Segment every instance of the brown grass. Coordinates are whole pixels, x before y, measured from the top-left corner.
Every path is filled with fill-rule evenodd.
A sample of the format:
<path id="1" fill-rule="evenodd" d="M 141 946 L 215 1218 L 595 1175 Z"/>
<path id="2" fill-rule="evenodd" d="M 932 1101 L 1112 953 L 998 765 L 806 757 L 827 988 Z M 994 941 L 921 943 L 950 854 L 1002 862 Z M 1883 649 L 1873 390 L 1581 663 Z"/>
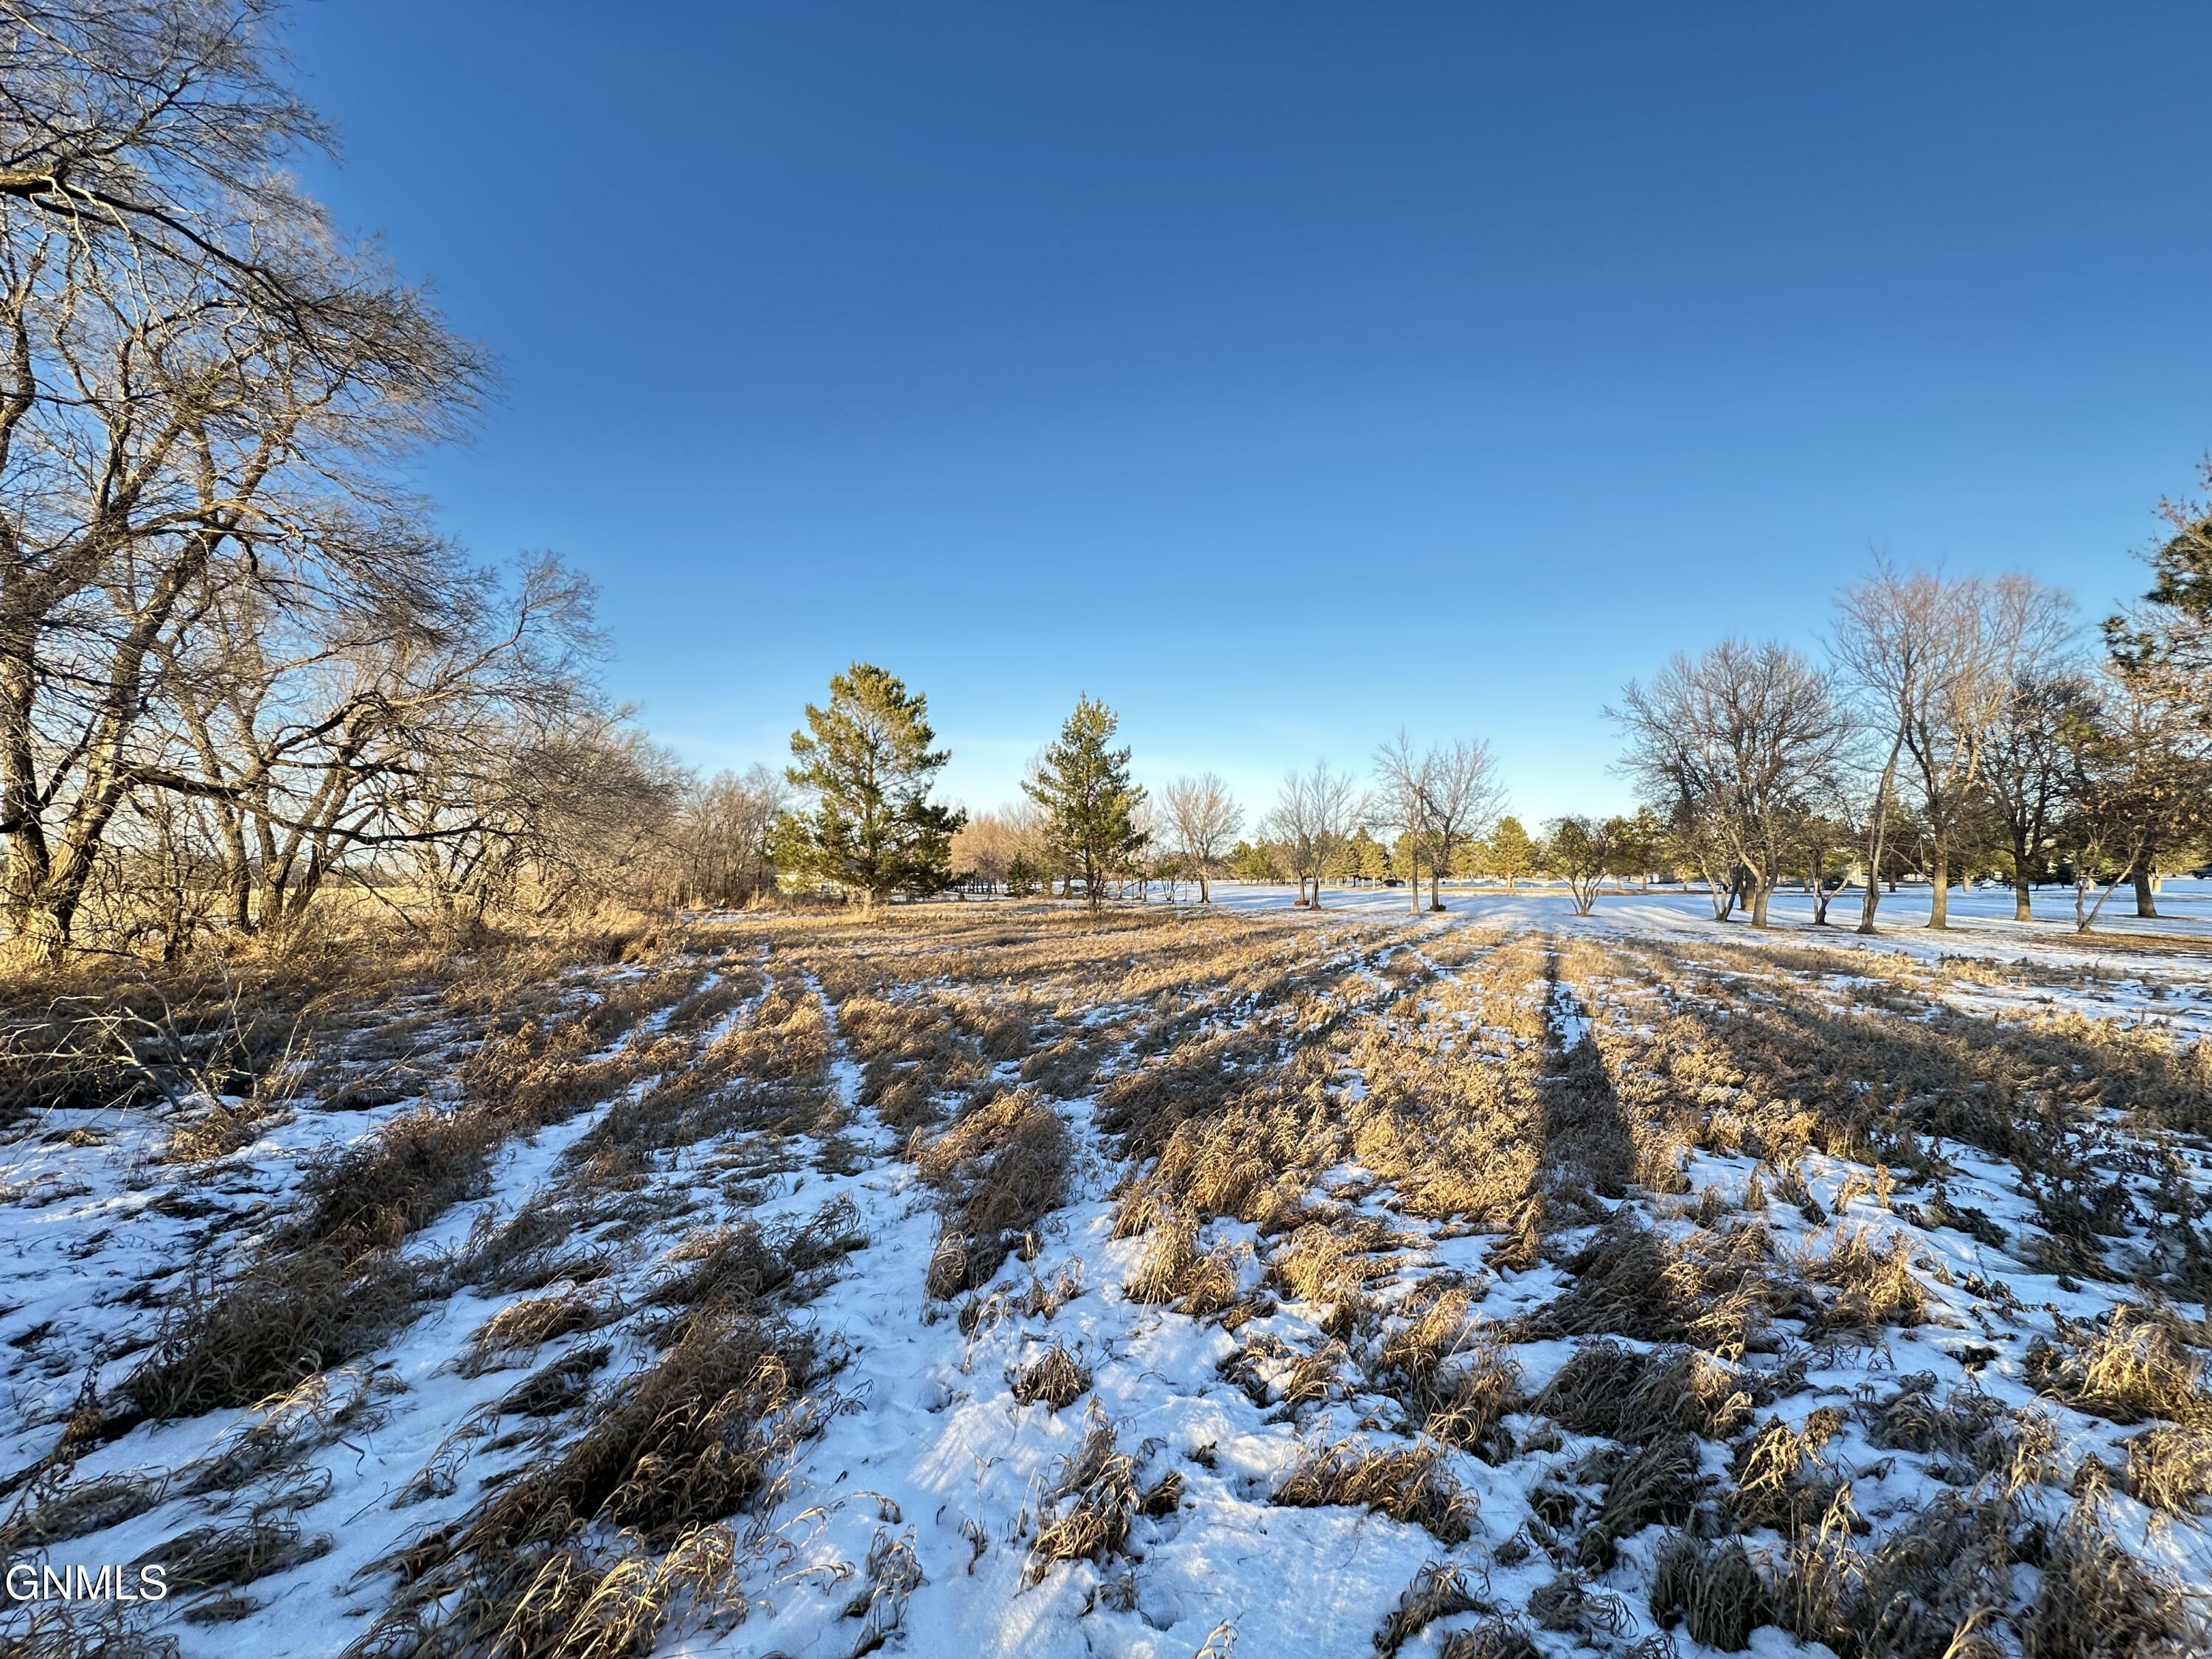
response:
<path id="1" fill-rule="evenodd" d="M 2179 1341 L 2172 1320 L 2142 1308 L 2124 1304 L 2116 1307 L 2100 1332 L 2061 1331 L 2076 1340 L 2063 1352 L 2039 1338 L 2027 1354 L 2027 1370 L 2046 1392 L 2077 1409 L 2124 1425 L 2160 1418 L 2184 1425 L 2212 1425 L 2212 1390 L 2208 1390 L 2205 1363 Z"/>
<path id="2" fill-rule="evenodd" d="M 1462 1543 L 1472 1535 L 1477 1518 L 1476 1500 L 1443 1468 L 1443 1448 L 1431 1442 L 1402 1446 L 1376 1446 L 1348 1437 L 1308 1446 L 1295 1466 L 1270 1496 L 1273 1503 L 1291 1507 L 1358 1506 L 1407 1524 L 1420 1525 L 1447 1547 Z"/>
<path id="3" fill-rule="evenodd" d="M 943 1300 L 988 1284 L 1010 1253 L 1023 1244 L 1061 1200 L 1073 1143 L 1057 1112 L 1026 1090 L 980 1103 L 915 1154 L 917 1169 L 945 1194 L 945 1219 L 926 1282 L 930 1296 Z"/>
<path id="4" fill-rule="evenodd" d="M 1057 1564 L 1084 1559 L 1102 1561 L 1121 1550 L 1141 1500 L 1133 1458 L 1120 1450 L 1114 1425 L 1094 1401 L 1082 1447 L 1061 1462 L 1055 1482 L 1042 1500 L 1042 1519 L 1023 1575 L 1025 1583 L 1041 1583 Z"/>
<path id="5" fill-rule="evenodd" d="M 521 1298 L 496 1312 L 473 1333 L 455 1366 L 462 1376 L 475 1376 L 513 1364 L 527 1364 L 543 1345 L 557 1338 L 599 1328 L 622 1316 L 624 1310 L 618 1303 L 572 1286 Z"/>
<path id="6" fill-rule="evenodd" d="M 1691 1639 L 1728 1653 L 1743 1650 L 1753 1631 L 1770 1620 L 1771 1606 L 1767 1587 L 1756 1563 L 1739 1540 L 1709 1544 L 1679 1532 L 1666 1541 L 1656 1559 L 1648 1594 L 1652 1613 L 1663 1627 L 1682 1622 Z"/>
<path id="7" fill-rule="evenodd" d="M 1637 1446 L 1673 1433 L 1691 1433 L 1714 1439 L 1728 1438 L 1747 1422 L 1755 1399 L 1733 1368 L 1698 1351 L 1678 1347 L 1644 1354 L 1607 1340 L 1583 1345 L 1530 1403 L 1530 1411 L 1553 1418 L 1575 1433 L 1599 1436 Z"/>
<path id="8" fill-rule="evenodd" d="M 121 1410 L 111 1418 L 105 1431 L 118 1432 L 137 1420 L 192 1416 L 209 1410 L 249 1406 L 332 1366 L 369 1352 L 413 1316 L 418 1288 L 416 1269 L 382 1251 L 350 1262 L 328 1248 L 290 1252 L 254 1261 L 228 1280 L 194 1277 L 173 1301 L 149 1355 L 126 1376 L 116 1392 Z"/>
<path id="9" fill-rule="evenodd" d="M 1018 1369 L 1011 1382 L 1015 1400 L 1024 1405 L 1042 1401 L 1054 1412 L 1063 1409 L 1091 1388 L 1092 1371 L 1075 1358 L 1062 1344 L 1056 1340 Z"/>
<path id="10" fill-rule="evenodd" d="M 1392 1659 L 1405 1644 L 1437 1620 L 1464 1613 L 1491 1610 L 1484 1597 L 1477 1593 L 1462 1565 L 1433 1561 L 1425 1565 L 1401 1596 L 1397 1604 L 1374 1636 L 1374 1650 L 1385 1659 Z"/>
<path id="11" fill-rule="evenodd" d="M 607 1402 L 574 1443 L 502 1484 L 457 1524 L 421 1540 L 411 1559 L 411 1577 L 380 1626 L 386 1636 L 428 1626 L 442 1651 L 520 1646 L 528 1650 L 628 1653 L 659 1630 L 675 1584 L 703 1565 L 698 1553 L 727 1516 L 770 1505 L 781 1494 L 784 1466 L 796 1445 L 820 1431 L 824 1408 L 815 1395 L 836 1368 L 811 1338 L 769 1318 L 719 1307 L 700 1315 L 664 1357 L 611 1389 Z M 602 1527 L 630 1538 L 611 1560 L 595 1556 L 584 1540 Z"/>
<path id="12" fill-rule="evenodd" d="M 2102 1526 L 2094 1497 L 2076 1503 L 2055 1533 L 2042 1565 L 2038 1593 L 2017 1624 L 2024 1659 L 2120 1659 L 2120 1656 L 2145 1656 L 2147 1659 L 2177 1659 L 2203 1653 L 2212 1643 L 2212 1628 L 2190 1589 L 2136 1561 Z"/>

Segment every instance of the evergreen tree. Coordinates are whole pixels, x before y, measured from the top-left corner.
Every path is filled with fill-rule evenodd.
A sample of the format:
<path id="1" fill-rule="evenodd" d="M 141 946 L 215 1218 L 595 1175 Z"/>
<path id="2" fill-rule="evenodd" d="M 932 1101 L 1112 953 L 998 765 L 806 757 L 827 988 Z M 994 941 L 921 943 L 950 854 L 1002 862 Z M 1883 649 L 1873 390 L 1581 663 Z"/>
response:
<path id="1" fill-rule="evenodd" d="M 908 692 L 900 679 L 877 666 L 855 663 L 846 675 L 832 676 L 829 707 L 806 706 L 807 730 L 793 732 L 788 781 L 811 796 L 811 805 L 784 813 L 775 827 L 774 858 L 779 869 L 859 894 L 866 908 L 894 892 L 925 893 L 940 890 L 951 881 L 951 837 L 965 822 L 963 814 L 927 800 L 927 787 L 950 757 L 930 747 L 935 738 L 927 720 L 926 696 Z"/>
<path id="2" fill-rule="evenodd" d="M 2148 556 L 2156 581 L 2138 608 L 2108 619 L 2104 627 L 2116 670 L 2134 695 L 2172 704 L 2201 726 L 2212 726 L 2212 502 L 2184 500 L 2164 502 L 2160 509 L 2172 532 Z M 2203 466 L 2203 483 L 2212 490 L 2212 456 Z"/>
<path id="3" fill-rule="evenodd" d="M 1510 891 L 1518 878 L 1529 872 L 1537 862 L 1537 848 L 1517 817 L 1509 815 L 1501 818 L 1488 841 L 1486 860 L 1491 873 L 1504 877 Z"/>
<path id="4" fill-rule="evenodd" d="M 1332 880 L 1355 884 L 1369 874 L 1366 845 L 1378 846 L 1363 825 L 1333 849 L 1325 862 L 1326 872 Z"/>
<path id="5" fill-rule="evenodd" d="M 1419 872 L 1419 845 L 1411 833 L 1402 831 L 1394 839 L 1388 854 L 1388 869 L 1384 873 L 1417 884 Z"/>
<path id="6" fill-rule="evenodd" d="M 1100 908 L 1108 880 L 1127 869 L 1147 838 L 1134 823 L 1134 813 L 1146 795 L 1129 778 L 1130 749 L 1109 747 L 1119 719 L 1106 705 L 1085 695 L 1066 722 L 1059 739 L 1046 750 L 1035 775 L 1022 786 L 1048 816 L 1048 835 L 1055 854 L 1073 878 L 1079 877 L 1091 909 Z"/>
<path id="7" fill-rule="evenodd" d="M 1232 874 L 1239 880 L 1257 883 L 1273 882 L 1284 879 L 1281 860 L 1272 846 L 1265 841 L 1256 843 L 1240 840 L 1230 853 L 1227 861 Z"/>
<path id="8" fill-rule="evenodd" d="M 1363 826 L 1353 836 L 1350 844 L 1356 854 L 1354 873 L 1360 880 L 1382 881 L 1392 872 L 1389 853 Z"/>

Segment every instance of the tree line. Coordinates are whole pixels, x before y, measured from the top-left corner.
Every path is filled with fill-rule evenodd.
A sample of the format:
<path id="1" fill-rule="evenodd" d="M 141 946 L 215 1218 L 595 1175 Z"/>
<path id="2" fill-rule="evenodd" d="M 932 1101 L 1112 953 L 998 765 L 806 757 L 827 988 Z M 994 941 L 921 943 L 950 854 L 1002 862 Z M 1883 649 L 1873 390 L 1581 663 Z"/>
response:
<path id="1" fill-rule="evenodd" d="M 2065 592 L 2016 573 L 1991 579 L 1899 570 L 1883 562 L 1839 596 L 1824 660 L 1780 642 L 1725 639 L 1698 655 L 1676 654 L 1647 681 L 1629 684 L 1612 714 L 1626 738 L 1624 768 L 1666 825 L 1674 855 L 1703 873 L 1721 916 L 1739 902 L 1764 927 L 1771 896 L 1786 878 L 1805 879 L 1820 923 L 1834 895 L 1856 877 L 1859 931 L 1873 933 L 1883 893 L 1905 871 L 1926 880 L 1931 928 L 1946 927 L 1951 885 L 1971 872 L 2000 875 L 2014 887 L 2015 917 L 2031 919 L 2036 885 L 2056 879 L 2072 888 L 2075 924 L 2087 932 L 2118 886 L 2132 884 L 2138 915 L 2154 916 L 2159 881 L 2204 856 L 2212 784 L 2212 507 L 2169 500 L 2160 509 L 2166 530 L 2148 555 L 2154 581 L 2142 599 L 2085 637 Z"/>
<path id="2" fill-rule="evenodd" d="M 1489 745 L 1467 738 L 1417 748 L 1402 732 L 1376 746 L 1366 779 L 1322 763 L 1291 775 L 1247 837 L 1244 811 L 1214 774 L 1178 778 L 1154 799 L 1133 781 L 1112 710 L 1086 694 L 1024 780 L 1022 803 L 975 816 L 927 803 L 927 787 L 947 757 L 932 748 L 924 699 L 879 669 L 857 664 L 795 739 L 789 781 L 815 804 L 776 822 L 774 864 L 823 888 L 878 899 L 978 884 L 1017 896 L 1054 887 L 1097 905 L 1110 893 L 1193 881 L 1203 902 L 1218 877 L 1296 884 L 1297 905 L 1321 906 L 1327 884 L 1402 883 L 1413 909 L 1441 909 L 1443 881 L 1551 877 L 1589 914 L 1603 882 L 1696 877 L 1722 920 L 1739 910 L 1762 928 L 1784 883 L 1801 884 L 1822 926 L 1838 894 L 1855 886 L 1860 931 L 1873 932 L 1883 896 L 1909 875 L 1926 882 L 1931 927 L 1946 927 L 1954 881 L 1996 874 L 2012 884 L 2017 919 L 2032 919 L 2035 887 L 2055 880 L 2072 888 L 2075 926 L 2088 932 L 2117 887 L 2132 881 L 2138 914 L 2154 916 L 2158 881 L 2203 856 L 2212 827 L 2212 507 L 2183 500 L 2160 505 L 2166 532 L 2148 554 L 2154 586 L 2085 641 L 2065 592 L 2016 573 L 1992 579 L 1899 570 L 1883 561 L 1839 595 L 1824 660 L 1781 641 L 1724 639 L 1700 653 L 1677 653 L 1606 711 L 1625 738 L 1620 766 L 1641 797 L 1632 814 L 1558 816 L 1533 835 L 1510 813 Z"/>

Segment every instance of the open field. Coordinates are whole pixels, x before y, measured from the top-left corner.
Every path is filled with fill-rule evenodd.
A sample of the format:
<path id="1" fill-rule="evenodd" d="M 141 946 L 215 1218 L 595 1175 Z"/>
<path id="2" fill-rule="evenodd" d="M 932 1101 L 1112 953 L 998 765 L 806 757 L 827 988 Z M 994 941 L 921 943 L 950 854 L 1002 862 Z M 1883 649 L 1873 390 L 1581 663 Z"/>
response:
<path id="1" fill-rule="evenodd" d="M 2205 1650 L 2212 1489 L 2212 976 L 2179 892 L 2173 943 L 2089 939 L 1974 916 L 1939 939 L 1898 902 L 1883 938 L 1714 924 L 1698 896 L 1606 896 L 1586 921 L 1552 894 L 1456 897 L 1448 915 L 1411 921 L 1403 892 L 1335 895 L 1318 915 L 1289 911 L 1283 890 L 1228 888 L 1212 911 L 988 902 L 894 908 L 878 918 L 714 917 L 599 950 L 519 950 L 337 976 L 289 1005 L 202 988 L 117 1036 L 171 1057 L 150 1068 L 26 1024 L 9 1054 L 0 1170 L 0 1522 L 10 1560 L 166 1565 L 169 1600 L 0 1626 L 42 1653 L 941 1656 L 1758 1654 L 2116 1656 Z"/>

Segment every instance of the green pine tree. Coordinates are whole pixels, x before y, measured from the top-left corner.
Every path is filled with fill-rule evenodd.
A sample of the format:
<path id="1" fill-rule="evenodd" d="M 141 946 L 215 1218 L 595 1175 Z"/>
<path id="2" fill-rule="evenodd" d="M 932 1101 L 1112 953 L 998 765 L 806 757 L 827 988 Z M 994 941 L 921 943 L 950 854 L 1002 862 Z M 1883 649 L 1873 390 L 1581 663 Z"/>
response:
<path id="1" fill-rule="evenodd" d="M 1380 881 L 1391 873 L 1391 859 L 1386 850 L 1363 825 L 1352 838 L 1352 875 L 1365 881 Z"/>
<path id="2" fill-rule="evenodd" d="M 1510 815 L 1501 818 L 1486 845 L 1488 872 L 1504 877 L 1510 891 L 1519 877 L 1528 873 L 1537 863 L 1537 848 L 1518 819 Z"/>
<path id="3" fill-rule="evenodd" d="M 950 757 L 933 749 L 925 695 L 909 692 L 897 678 L 872 665 L 855 663 L 846 675 L 832 676 L 829 707 L 806 706 L 807 730 L 793 732 L 788 781 L 811 795 L 811 806 L 785 812 L 774 830 L 774 859 L 779 869 L 859 894 L 867 908 L 890 894 L 939 892 L 951 881 L 951 837 L 965 822 L 963 814 L 927 800 L 928 786 Z"/>
<path id="4" fill-rule="evenodd" d="M 1091 909 L 1100 908 L 1108 881 L 1127 868 L 1147 839 L 1133 820 L 1146 792 L 1131 783 L 1128 769 L 1131 750 L 1109 748 L 1119 719 L 1106 705 L 1085 695 L 1064 726 L 1060 738 L 1046 750 L 1035 779 L 1024 782 L 1024 790 L 1045 810 L 1053 851 L 1073 879 L 1079 878 Z"/>

